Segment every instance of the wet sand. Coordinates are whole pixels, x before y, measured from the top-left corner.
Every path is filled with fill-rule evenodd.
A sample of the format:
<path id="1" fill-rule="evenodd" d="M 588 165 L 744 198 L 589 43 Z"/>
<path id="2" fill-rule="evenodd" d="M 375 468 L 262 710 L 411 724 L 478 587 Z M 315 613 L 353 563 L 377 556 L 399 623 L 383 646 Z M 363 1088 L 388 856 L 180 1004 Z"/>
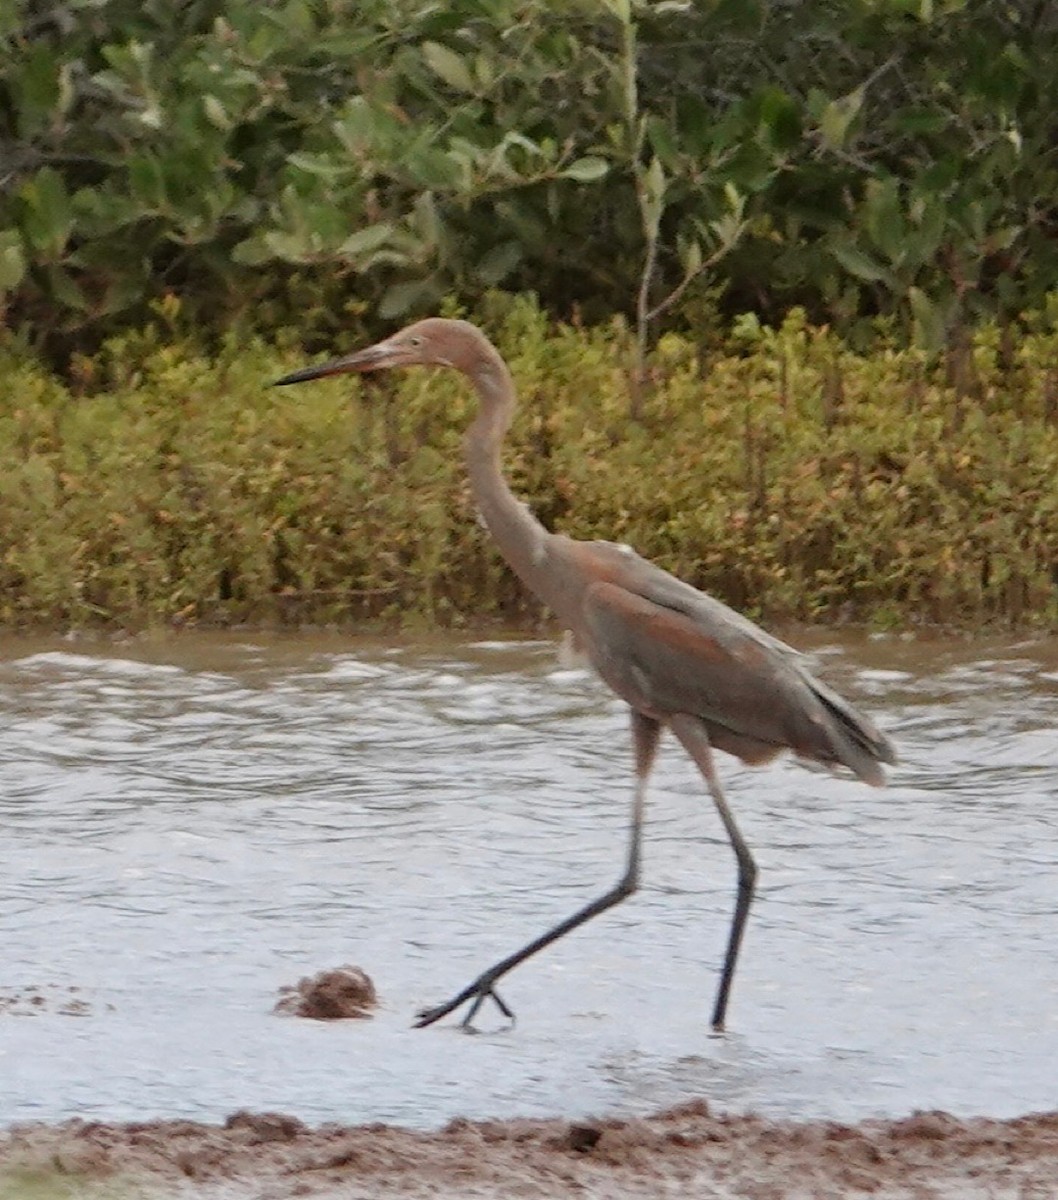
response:
<path id="1" fill-rule="evenodd" d="M 561 1120 L 455 1121 L 436 1133 L 423 1133 L 382 1125 L 308 1127 L 292 1116 L 240 1112 L 219 1126 L 183 1121 L 108 1124 L 75 1120 L 58 1125 L 21 1125 L 0 1136 L 0 1195 L 18 1195 L 19 1179 L 37 1195 L 89 1195 L 194 1196 L 209 1200 L 278 1200 L 285 1197 L 438 1197 L 442 1198 L 573 1197 L 693 1197 L 697 1200 L 873 1197 L 882 1200 L 1038 1200 L 1058 1194 L 1058 1112 L 1004 1120 L 955 1118 L 939 1112 L 857 1123 L 772 1121 L 753 1116 L 714 1115 L 701 1100 L 647 1118 L 575 1123 Z"/>

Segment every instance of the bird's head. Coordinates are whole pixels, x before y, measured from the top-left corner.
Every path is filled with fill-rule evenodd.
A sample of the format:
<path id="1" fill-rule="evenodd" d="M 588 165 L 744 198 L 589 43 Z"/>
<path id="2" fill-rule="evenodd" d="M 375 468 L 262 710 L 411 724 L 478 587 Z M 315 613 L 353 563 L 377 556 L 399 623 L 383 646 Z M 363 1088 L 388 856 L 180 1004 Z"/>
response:
<path id="1" fill-rule="evenodd" d="M 275 381 L 277 387 L 347 373 L 366 373 L 380 370 L 418 365 L 431 365 L 452 367 L 471 373 L 488 342 L 476 327 L 465 321 L 440 318 L 428 318 L 414 323 L 388 338 L 352 354 L 315 366 L 300 369 Z"/>

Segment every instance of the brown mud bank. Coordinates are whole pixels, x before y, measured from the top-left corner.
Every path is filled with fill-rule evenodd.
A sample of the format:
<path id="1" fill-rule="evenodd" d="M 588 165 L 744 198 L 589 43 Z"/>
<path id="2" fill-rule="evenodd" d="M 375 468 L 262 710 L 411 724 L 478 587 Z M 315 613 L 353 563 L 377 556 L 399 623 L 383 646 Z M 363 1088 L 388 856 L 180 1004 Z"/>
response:
<path id="1" fill-rule="evenodd" d="M 18 1179 L 31 1184 L 33 1196 L 124 1195 L 278 1200 L 285 1197 L 442 1197 L 446 1198 L 555 1197 L 691 1197 L 700 1200 L 870 1197 L 880 1200 L 1030 1200 L 1058 1195 L 1058 1112 L 1008 1119 L 960 1119 L 938 1112 L 858 1123 L 771 1121 L 754 1116 L 715 1115 L 698 1100 L 647 1118 L 572 1123 L 563 1120 L 455 1121 L 436 1133 L 423 1133 L 382 1125 L 308 1127 L 292 1116 L 239 1112 L 219 1127 L 180 1120 L 111 1124 L 74 1120 L 58 1125 L 21 1125 L 0 1135 L 0 1195 L 18 1195 Z"/>

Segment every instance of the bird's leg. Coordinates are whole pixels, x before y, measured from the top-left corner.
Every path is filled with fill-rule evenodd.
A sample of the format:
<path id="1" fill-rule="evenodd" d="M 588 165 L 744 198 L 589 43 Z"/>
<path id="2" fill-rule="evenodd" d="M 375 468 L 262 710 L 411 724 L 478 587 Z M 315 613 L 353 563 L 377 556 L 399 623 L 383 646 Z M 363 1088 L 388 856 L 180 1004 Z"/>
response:
<path id="1" fill-rule="evenodd" d="M 715 770 L 711 743 L 703 725 L 695 716 L 680 715 L 670 718 L 668 723 L 673 732 L 695 762 L 705 780 L 737 859 L 738 877 L 736 904 L 719 986 L 712 1016 L 712 1028 L 718 1032 L 723 1030 L 730 991 L 746 921 L 754 895 L 757 872 L 755 861 L 736 824 L 725 798 Z"/>
<path id="2" fill-rule="evenodd" d="M 632 725 L 635 754 L 636 778 L 630 826 L 629 851 L 624 874 L 616 886 L 514 953 L 496 963 L 446 1003 L 420 1011 L 414 1025 L 419 1028 L 432 1024 L 468 1001 L 473 1002 L 461 1025 L 468 1031 L 472 1029 L 471 1021 L 487 998 L 492 998 L 506 1017 L 513 1022 L 514 1014 L 494 990 L 495 983 L 513 968 L 578 926 L 624 899 L 635 891 L 639 881 L 641 834 L 647 780 L 655 755 L 661 727 L 654 719 L 632 710 Z"/>

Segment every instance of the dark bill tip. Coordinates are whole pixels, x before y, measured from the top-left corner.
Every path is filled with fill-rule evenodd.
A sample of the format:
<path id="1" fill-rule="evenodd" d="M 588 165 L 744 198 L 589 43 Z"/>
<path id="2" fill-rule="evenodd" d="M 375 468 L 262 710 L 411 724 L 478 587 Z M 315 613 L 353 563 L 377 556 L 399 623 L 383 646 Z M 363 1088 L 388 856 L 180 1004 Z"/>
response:
<path id="1" fill-rule="evenodd" d="M 387 341 L 369 347 L 347 356 L 314 366 L 307 367 L 291 373 L 275 381 L 272 386 L 283 386 L 346 373 L 363 373 L 393 365 L 395 361 L 395 347 Z"/>
<path id="2" fill-rule="evenodd" d="M 327 376 L 336 373 L 334 364 L 329 363 L 323 365 L 303 368 L 286 375 L 274 381 L 271 386 L 282 386 L 309 381 Z"/>

